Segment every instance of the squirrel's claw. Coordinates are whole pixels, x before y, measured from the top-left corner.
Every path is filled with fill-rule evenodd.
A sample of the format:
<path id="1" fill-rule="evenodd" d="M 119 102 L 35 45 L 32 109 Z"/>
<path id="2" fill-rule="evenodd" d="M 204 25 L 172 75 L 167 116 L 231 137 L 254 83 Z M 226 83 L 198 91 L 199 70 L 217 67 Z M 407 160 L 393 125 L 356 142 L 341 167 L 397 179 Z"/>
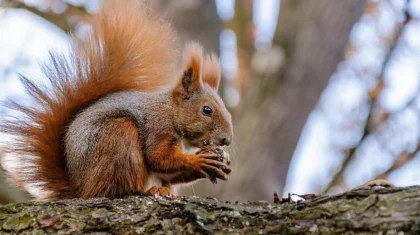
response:
<path id="1" fill-rule="evenodd" d="M 210 179 L 213 184 L 217 184 L 217 178 L 212 178 Z"/>

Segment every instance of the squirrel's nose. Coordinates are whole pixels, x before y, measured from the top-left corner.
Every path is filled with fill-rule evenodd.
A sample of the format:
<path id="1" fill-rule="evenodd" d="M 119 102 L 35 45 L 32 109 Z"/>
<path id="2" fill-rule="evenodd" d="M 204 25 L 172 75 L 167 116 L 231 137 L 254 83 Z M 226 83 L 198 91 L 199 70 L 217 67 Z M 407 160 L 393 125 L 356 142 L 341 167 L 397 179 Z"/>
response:
<path id="1" fill-rule="evenodd" d="M 228 138 L 223 138 L 222 137 L 221 142 L 222 147 L 224 145 L 229 146 L 231 144 L 232 140 L 232 138 L 230 137 L 226 137 Z"/>

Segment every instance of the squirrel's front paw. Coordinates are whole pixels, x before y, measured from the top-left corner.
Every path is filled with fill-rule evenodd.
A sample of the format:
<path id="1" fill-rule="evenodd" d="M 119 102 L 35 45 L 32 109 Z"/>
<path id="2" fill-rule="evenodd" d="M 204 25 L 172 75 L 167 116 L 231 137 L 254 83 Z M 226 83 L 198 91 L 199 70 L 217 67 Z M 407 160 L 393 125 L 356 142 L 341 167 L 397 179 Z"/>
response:
<path id="1" fill-rule="evenodd" d="M 229 153 L 220 147 L 211 145 L 207 145 L 198 151 L 196 154 L 207 153 L 209 153 L 218 154 L 219 158 L 217 160 L 221 162 L 227 164 L 225 165 L 229 165 L 231 164 L 230 157 Z"/>
<path id="2" fill-rule="evenodd" d="M 229 157 L 228 153 L 222 149 L 218 147 L 211 146 L 207 146 L 196 153 L 198 156 L 198 160 L 199 170 L 200 174 L 204 177 L 209 178 L 213 183 L 217 183 L 217 178 L 224 180 L 227 180 L 227 175 L 231 173 L 231 169 L 227 166 L 230 164 Z"/>

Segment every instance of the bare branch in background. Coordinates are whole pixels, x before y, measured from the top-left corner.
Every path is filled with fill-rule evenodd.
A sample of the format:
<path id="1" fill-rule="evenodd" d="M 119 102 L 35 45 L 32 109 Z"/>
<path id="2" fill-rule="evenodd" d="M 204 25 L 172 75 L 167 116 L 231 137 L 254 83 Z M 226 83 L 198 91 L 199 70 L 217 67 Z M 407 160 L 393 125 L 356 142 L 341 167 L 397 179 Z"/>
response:
<path id="1" fill-rule="evenodd" d="M 251 67 L 252 74 L 249 82 L 243 88 L 240 111 L 234 113 L 235 133 L 235 144 L 232 150 L 237 159 L 231 163 L 236 164 L 234 174 L 222 192 L 223 198 L 228 198 L 236 200 L 253 199 L 267 199 L 272 197 L 273 191 L 281 192 L 284 186 L 289 165 L 307 119 L 317 104 L 320 96 L 343 56 L 350 32 L 355 22 L 359 20 L 365 7 L 365 1 L 305 1 L 285 0 L 281 2 L 279 18 L 277 24 L 276 34 L 273 40 L 273 50 L 279 49 L 284 59 L 278 70 L 269 74 L 256 72 L 255 67 Z M 251 61 L 258 52 L 253 48 L 237 51 L 248 52 L 244 57 Z M 258 185 L 258 191 L 248 189 Z M 248 192 L 240 196 L 237 191 Z M 242 33 L 239 37 L 245 37 Z M 252 45 L 253 43 L 241 43 Z"/>
<path id="2" fill-rule="evenodd" d="M 75 6 L 67 3 L 66 1 L 61 4 L 66 4 L 66 10 L 60 13 L 56 13 L 50 8 L 52 7 L 47 7 L 45 11 L 41 10 L 34 6 L 30 6 L 23 1 L 13 0 L 2 0 L 2 7 L 9 8 L 15 8 L 24 9 L 37 15 L 43 18 L 61 29 L 66 32 L 72 32 L 77 25 L 81 22 L 85 21 L 89 14 L 84 6 Z M 77 21 L 73 22 L 72 20 Z"/>
<path id="3" fill-rule="evenodd" d="M 344 173 L 349 165 L 349 164 L 355 157 L 355 153 L 370 134 L 374 132 L 376 128 L 372 128 L 372 126 L 378 127 L 381 123 L 372 123 L 375 113 L 375 108 L 378 104 L 377 105 L 377 101 L 384 87 L 384 80 L 383 80 L 385 72 L 394 56 L 396 49 L 400 42 L 403 33 L 406 26 L 412 19 L 405 9 L 405 20 L 396 28 L 396 32 L 390 45 L 389 50 L 385 58 L 379 75 L 378 82 L 374 89 L 369 92 L 370 104 L 369 113 L 364 127 L 363 134 L 358 144 L 352 148 L 348 150 L 348 154 L 343 161 L 340 169 L 332 178 L 331 180 L 325 188 L 322 193 L 327 193 L 333 186 L 342 185 L 344 184 Z M 407 3 L 408 6 L 408 0 Z"/>
<path id="4" fill-rule="evenodd" d="M 419 142 L 416 147 L 414 151 L 410 152 L 404 152 L 398 155 L 393 164 L 387 169 L 381 173 L 376 175 L 375 179 L 383 179 L 387 177 L 393 172 L 399 169 L 405 165 L 407 163 L 415 158 L 420 150 L 420 142 Z"/>

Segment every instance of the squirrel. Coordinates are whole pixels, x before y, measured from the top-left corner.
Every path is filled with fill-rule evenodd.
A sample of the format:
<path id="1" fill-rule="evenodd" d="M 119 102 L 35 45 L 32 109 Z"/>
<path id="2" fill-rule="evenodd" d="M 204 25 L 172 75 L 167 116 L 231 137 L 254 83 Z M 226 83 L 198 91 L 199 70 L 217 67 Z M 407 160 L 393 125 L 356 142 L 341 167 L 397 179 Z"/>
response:
<path id="1" fill-rule="evenodd" d="M 182 59 L 178 52 L 178 37 L 168 22 L 152 10 L 150 6 L 137 0 L 108 0 L 103 3 L 99 11 L 91 20 L 91 29 L 85 39 L 73 37 L 71 56 L 51 52 L 50 63 L 44 66 L 44 73 L 51 83 L 50 87 L 38 84 L 21 75 L 22 83 L 34 102 L 30 105 L 11 101 L 8 107 L 24 114 L 0 123 L 0 131 L 13 136 L 13 144 L 7 145 L 8 158 L 2 160 L 12 182 L 28 190 L 39 200 L 53 200 L 73 198 L 86 199 L 96 197 L 121 198 L 127 195 L 150 193 L 154 195 L 169 196 L 174 195 L 173 186 L 207 178 L 213 181 L 217 179 L 226 180 L 231 170 L 226 162 L 220 161 L 220 147 L 231 144 L 233 136 L 232 118 L 217 92 L 221 77 L 219 61 L 215 55 L 204 55 L 201 46 L 196 43 L 189 43 L 185 47 Z M 158 185 L 148 188 L 152 179 L 158 179 Z M 202 149 L 195 153 L 187 153 L 188 148 Z M 30 191 L 30 187 L 38 189 L 37 194 Z M 17 164 L 5 164 L 10 161 Z M 183 61 L 182 67 L 178 61 Z"/>

